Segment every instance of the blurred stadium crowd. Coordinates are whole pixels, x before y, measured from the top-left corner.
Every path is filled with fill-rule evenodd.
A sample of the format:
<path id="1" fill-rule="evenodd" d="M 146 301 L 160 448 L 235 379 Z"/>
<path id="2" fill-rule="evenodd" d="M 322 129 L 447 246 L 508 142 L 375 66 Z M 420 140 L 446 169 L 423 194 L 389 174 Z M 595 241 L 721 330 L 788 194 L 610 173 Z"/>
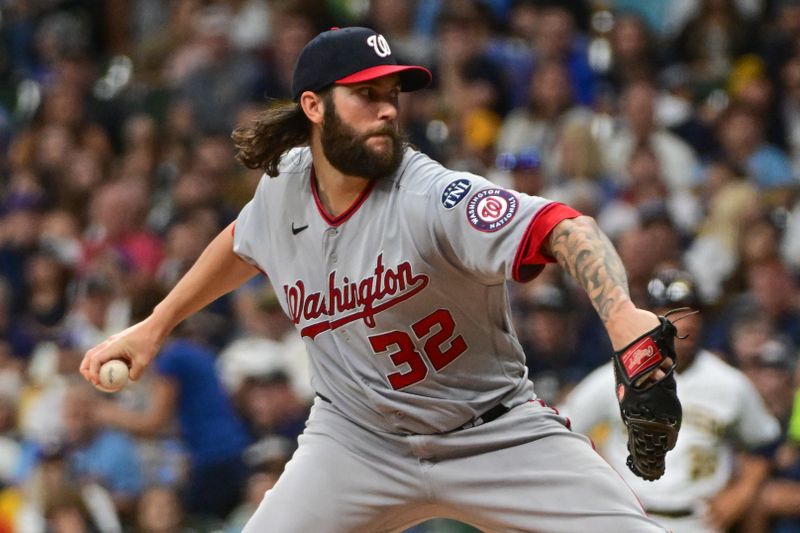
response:
<path id="1" fill-rule="evenodd" d="M 800 484 L 797 351 L 800 333 L 800 0 L 226 0 L 5 0 L 0 3 L 0 497 L 0 532 L 238 531 L 291 454 L 312 400 L 301 346 L 266 279 L 258 279 L 184 323 L 144 379 L 116 395 L 99 395 L 80 380 L 76 370 L 84 350 L 146 315 L 250 197 L 261 175 L 236 165 L 228 135 L 234 126 L 247 123 L 271 99 L 287 98 L 295 58 L 308 39 L 331 26 L 368 25 L 385 35 L 400 58 L 432 68 L 434 85 L 401 101 L 401 126 L 413 144 L 450 167 L 478 173 L 504 186 L 565 202 L 596 218 L 616 245 L 629 273 L 631 293 L 641 303 L 653 271 L 664 266 L 684 267 L 697 279 L 707 326 L 701 343 L 747 373 L 784 429 L 785 443 L 776 457 L 771 482 Z M 550 266 L 533 284 L 510 287 L 516 307 L 516 324 L 539 395 L 554 404 L 593 369 L 607 361 L 612 348 L 587 299 Z M 443 523 L 420 526 L 419 531 L 455 531 L 459 526 Z"/>

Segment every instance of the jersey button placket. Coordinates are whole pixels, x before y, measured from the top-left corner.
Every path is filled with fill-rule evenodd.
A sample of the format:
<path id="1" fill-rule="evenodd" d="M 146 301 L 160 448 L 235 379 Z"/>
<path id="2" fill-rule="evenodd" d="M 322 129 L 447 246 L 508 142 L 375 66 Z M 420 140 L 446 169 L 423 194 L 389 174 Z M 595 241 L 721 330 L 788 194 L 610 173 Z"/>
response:
<path id="1" fill-rule="evenodd" d="M 339 229 L 335 227 L 329 227 L 324 232 L 326 243 L 325 248 L 327 251 L 327 261 L 329 266 L 334 267 L 338 262 L 338 255 L 335 244 L 336 238 L 339 233 Z"/>

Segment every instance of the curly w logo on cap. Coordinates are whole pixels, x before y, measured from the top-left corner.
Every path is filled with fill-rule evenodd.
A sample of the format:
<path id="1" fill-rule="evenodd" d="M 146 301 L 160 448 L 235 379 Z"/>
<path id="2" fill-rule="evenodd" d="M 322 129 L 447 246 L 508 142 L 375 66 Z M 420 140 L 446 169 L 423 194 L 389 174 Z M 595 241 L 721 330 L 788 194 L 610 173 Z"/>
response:
<path id="1" fill-rule="evenodd" d="M 413 91 L 426 87 L 431 80 L 430 70 L 420 66 L 398 64 L 385 37 L 371 29 L 362 27 L 350 27 L 346 28 L 335 28 L 320 34 L 307 44 L 301 52 L 295 66 L 292 87 L 292 98 L 297 102 L 304 91 L 319 91 L 333 84 L 350 84 L 363 82 L 391 74 L 399 74 L 401 91 Z"/>

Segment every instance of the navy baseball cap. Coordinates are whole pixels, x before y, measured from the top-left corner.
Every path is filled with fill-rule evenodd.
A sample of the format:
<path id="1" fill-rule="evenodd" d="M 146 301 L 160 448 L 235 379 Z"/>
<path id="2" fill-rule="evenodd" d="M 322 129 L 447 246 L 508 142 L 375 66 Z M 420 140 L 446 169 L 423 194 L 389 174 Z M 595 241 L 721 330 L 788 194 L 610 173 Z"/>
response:
<path id="1" fill-rule="evenodd" d="M 333 84 L 348 84 L 359 83 L 392 74 L 399 74 L 402 91 L 413 91 L 425 87 L 432 80 L 430 70 L 420 66 L 398 64 L 385 38 L 373 30 L 363 27 L 349 27 L 345 28 L 334 28 L 320 34 L 310 41 L 302 50 L 295 65 L 292 84 L 292 97 L 296 102 L 304 91 L 319 91 Z"/>

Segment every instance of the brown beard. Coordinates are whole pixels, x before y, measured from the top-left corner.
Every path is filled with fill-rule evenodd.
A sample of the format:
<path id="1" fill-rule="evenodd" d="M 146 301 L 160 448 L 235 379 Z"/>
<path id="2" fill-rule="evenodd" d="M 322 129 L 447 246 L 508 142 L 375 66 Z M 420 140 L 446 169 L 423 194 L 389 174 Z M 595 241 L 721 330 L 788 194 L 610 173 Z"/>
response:
<path id="1" fill-rule="evenodd" d="M 342 121 L 336 111 L 332 96 L 328 95 L 325 101 L 324 123 L 320 138 L 324 154 L 330 163 L 343 174 L 375 180 L 388 176 L 395 172 L 401 162 L 405 146 L 405 140 L 399 132 L 389 124 L 363 134 L 359 134 L 350 126 Z M 387 152 L 373 150 L 366 144 L 369 138 L 378 135 L 387 135 L 391 141 L 391 149 Z"/>

